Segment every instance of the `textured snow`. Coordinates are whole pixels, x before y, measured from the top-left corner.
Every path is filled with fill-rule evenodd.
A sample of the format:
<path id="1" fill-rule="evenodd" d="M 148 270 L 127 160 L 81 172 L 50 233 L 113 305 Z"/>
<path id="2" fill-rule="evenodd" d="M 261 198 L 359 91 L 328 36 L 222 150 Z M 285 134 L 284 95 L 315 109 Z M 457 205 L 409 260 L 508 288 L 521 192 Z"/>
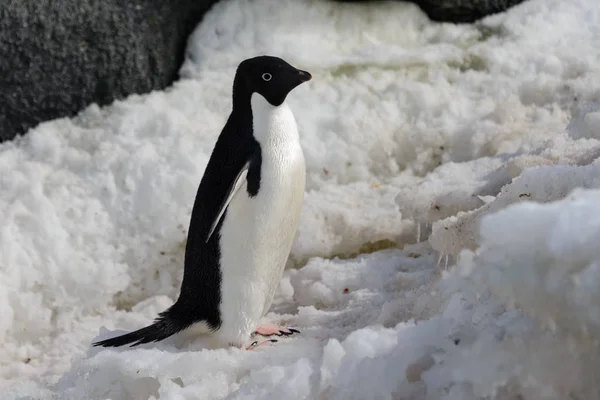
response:
<path id="1" fill-rule="evenodd" d="M 76 117 L 43 123 L 24 136 L 0 147 L 0 399 L 263 399 L 590 399 L 599 397 L 600 259 L 600 3 L 596 0 L 529 0 L 508 11 L 472 25 L 432 24 L 416 6 L 400 2 L 370 2 L 360 5 L 318 1 L 223 0 L 210 11 L 191 37 L 181 79 L 167 90 L 128 98 L 103 108 L 91 106 Z M 170 340 L 133 349 L 91 349 L 90 342 L 106 334 L 140 328 L 173 302 L 178 294 L 187 229 L 196 189 L 217 136 L 229 113 L 232 77 L 239 60 L 264 53 L 278 55 L 313 74 L 313 80 L 293 91 L 288 100 L 296 115 L 307 162 L 307 192 L 298 234 L 272 309 L 265 320 L 295 327 L 303 333 L 251 352 L 234 349 L 206 349 L 201 341 Z"/>

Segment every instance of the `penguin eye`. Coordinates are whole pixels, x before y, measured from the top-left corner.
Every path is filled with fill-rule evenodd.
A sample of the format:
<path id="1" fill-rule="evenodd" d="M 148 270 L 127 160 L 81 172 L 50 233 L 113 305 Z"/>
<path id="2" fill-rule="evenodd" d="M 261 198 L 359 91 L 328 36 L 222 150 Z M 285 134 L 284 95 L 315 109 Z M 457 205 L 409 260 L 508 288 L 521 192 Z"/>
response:
<path id="1" fill-rule="evenodd" d="M 263 73 L 262 75 L 262 79 L 267 82 L 271 80 L 272 79 L 272 75 L 269 73 Z"/>

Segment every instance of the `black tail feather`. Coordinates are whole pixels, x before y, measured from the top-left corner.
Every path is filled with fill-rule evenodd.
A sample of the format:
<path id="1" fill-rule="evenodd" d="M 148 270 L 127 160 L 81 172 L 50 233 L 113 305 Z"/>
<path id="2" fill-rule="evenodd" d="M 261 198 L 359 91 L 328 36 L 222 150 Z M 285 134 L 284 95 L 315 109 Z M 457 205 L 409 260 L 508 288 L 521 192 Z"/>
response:
<path id="1" fill-rule="evenodd" d="M 153 324 L 135 331 L 123 335 L 108 339 L 96 342 L 91 345 L 95 346 L 112 347 L 117 347 L 132 343 L 129 347 L 133 347 L 142 344 L 161 341 L 186 328 L 189 324 L 184 324 L 170 318 L 167 313 L 161 313 L 159 318 L 156 319 Z"/>

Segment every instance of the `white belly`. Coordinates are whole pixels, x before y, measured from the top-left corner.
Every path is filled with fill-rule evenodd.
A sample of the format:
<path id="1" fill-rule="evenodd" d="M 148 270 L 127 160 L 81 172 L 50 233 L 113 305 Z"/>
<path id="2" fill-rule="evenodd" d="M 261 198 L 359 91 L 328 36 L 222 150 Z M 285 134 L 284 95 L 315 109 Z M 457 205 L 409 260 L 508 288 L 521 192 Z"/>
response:
<path id="1" fill-rule="evenodd" d="M 220 232 L 220 243 L 221 253 L 220 264 L 222 277 L 220 306 L 222 325 L 217 334 L 223 344 L 243 345 L 255 329 L 260 318 L 268 312 L 276 289 L 282 275 L 296 232 L 305 189 L 305 160 L 298 138 L 296 124 L 291 112 L 285 105 L 268 111 L 275 115 L 255 116 L 254 129 L 263 131 L 255 136 L 261 145 L 262 157 L 260 189 L 255 197 L 249 198 L 245 182 L 229 205 Z"/>

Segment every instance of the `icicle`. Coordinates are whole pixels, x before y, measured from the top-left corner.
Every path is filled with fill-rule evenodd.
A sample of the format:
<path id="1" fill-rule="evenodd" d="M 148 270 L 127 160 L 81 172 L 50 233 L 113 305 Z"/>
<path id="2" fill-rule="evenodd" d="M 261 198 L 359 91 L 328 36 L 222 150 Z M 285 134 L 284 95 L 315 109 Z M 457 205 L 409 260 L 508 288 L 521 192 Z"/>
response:
<path id="1" fill-rule="evenodd" d="M 440 251 L 437 263 L 437 268 L 441 267 L 440 266 L 441 261 L 444 254 L 441 252 Z"/>
<path id="2" fill-rule="evenodd" d="M 445 269 L 447 272 L 448 266 L 449 254 L 446 254 L 445 259 Z"/>
<path id="3" fill-rule="evenodd" d="M 421 223 L 419 222 L 417 222 L 417 243 L 420 243 L 421 235 Z"/>

